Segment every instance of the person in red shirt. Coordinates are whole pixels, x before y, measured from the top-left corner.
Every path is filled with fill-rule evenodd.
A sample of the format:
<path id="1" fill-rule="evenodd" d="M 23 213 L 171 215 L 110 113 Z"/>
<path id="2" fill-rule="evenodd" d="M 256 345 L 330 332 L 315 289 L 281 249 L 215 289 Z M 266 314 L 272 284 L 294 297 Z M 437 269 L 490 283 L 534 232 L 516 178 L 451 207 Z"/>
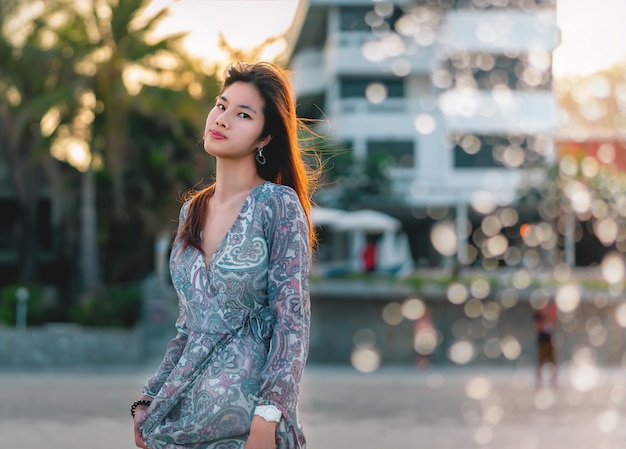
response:
<path id="1" fill-rule="evenodd" d="M 375 271 L 376 267 L 377 249 L 376 240 L 374 236 L 368 236 L 366 245 L 362 253 L 363 267 L 366 272 L 371 272 Z"/>

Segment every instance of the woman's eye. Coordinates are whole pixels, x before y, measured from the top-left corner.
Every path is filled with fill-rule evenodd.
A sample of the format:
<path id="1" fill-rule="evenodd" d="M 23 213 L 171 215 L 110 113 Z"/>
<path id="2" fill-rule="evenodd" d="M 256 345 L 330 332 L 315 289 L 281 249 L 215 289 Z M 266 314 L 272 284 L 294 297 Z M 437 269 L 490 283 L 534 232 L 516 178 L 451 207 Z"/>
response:
<path id="1" fill-rule="evenodd" d="M 219 103 L 217 103 L 216 106 L 216 108 L 223 110 L 225 110 L 225 106 L 223 104 Z"/>
<path id="2" fill-rule="evenodd" d="M 243 112 L 239 113 L 239 116 L 243 118 L 250 118 L 249 114 L 245 113 L 246 112 Z"/>

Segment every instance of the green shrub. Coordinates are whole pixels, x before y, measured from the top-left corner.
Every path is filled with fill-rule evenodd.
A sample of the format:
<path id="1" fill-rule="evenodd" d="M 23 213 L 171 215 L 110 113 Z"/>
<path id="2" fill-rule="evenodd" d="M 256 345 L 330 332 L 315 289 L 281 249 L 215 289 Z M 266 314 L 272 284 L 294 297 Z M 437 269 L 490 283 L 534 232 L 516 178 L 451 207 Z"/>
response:
<path id="1" fill-rule="evenodd" d="M 131 327 L 135 325 L 139 319 L 141 311 L 141 293 L 139 284 L 125 284 L 127 285 L 110 286 L 83 298 L 72 310 L 71 314 L 73 321 L 84 326 L 107 327 Z"/>
<path id="2" fill-rule="evenodd" d="M 27 316 L 26 320 L 28 326 L 40 325 L 46 322 L 46 319 L 51 309 L 50 305 L 45 303 L 43 296 L 43 290 L 39 287 L 24 287 L 28 290 L 27 311 Z M 7 326 L 15 326 L 16 322 L 17 293 L 18 289 L 25 286 L 17 285 L 2 288 L 0 295 L 0 324 Z"/>

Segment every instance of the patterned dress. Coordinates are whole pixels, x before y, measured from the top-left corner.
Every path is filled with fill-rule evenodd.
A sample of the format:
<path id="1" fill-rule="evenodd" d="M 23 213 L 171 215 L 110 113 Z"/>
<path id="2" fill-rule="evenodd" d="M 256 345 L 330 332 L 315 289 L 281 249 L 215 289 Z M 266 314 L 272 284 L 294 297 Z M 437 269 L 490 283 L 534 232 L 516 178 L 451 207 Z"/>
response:
<path id="1" fill-rule="evenodd" d="M 267 182 L 254 188 L 246 198 L 238 216 L 206 266 L 203 253 L 191 247 L 183 250 L 181 242 L 176 240 L 171 251 L 170 266 L 173 283 L 178 295 L 180 313 L 176 322 L 177 336 L 168 344 L 164 358 L 155 375 L 144 385 L 144 394 L 155 398 L 140 428 L 150 449 L 243 449 L 256 405 L 275 405 L 283 414 L 276 433 L 277 447 L 281 449 L 305 448 L 305 441 L 297 411 L 300 381 L 308 353 L 310 316 L 308 281 L 310 257 L 307 221 L 296 193 L 288 187 Z M 188 206 L 186 202 L 181 209 L 179 224 L 187 219 Z"/>

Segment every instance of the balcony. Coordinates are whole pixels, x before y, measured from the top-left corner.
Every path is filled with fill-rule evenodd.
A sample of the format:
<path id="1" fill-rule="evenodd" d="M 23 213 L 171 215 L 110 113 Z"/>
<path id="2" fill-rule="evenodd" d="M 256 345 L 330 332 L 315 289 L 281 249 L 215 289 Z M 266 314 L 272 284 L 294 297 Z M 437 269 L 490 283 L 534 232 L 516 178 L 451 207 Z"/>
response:
<path id="1" fill-rule="evenodd" d="M 329 116 L 334 128 L 343 136 L 349 136 L 357 134 L 364 136 L 380 136 L 411 137 L 415 135 L 414 121 L 416 113 L 413 113 L 411 104 L 407 98 L 392 98 L 376 104 L 371 102 L 364 98 L 347 98 L 332 102 L 328 107 Z"/>
<path id="2" fill-rule="evenodd" d="M 553 92 L 525 92 L 506 90 L 489 92 L 472 89 L 458 89 L 445 92 L 439 98 L 439 105 L 443 114 L 448 131 L 455 132 L 498 133 L 518 133 L 522 134 L 545 133 L 553 134 L 557 125 L 557 105 Z"/>
<path id="3" fill-rule="evenodd" d="M 557 47 L 560 42 L 560 36 L 556 21 L 556 14 L 551 11 L 544 11 L 533 13 L 529 13 L 505 11 L 454 11 L 447 14 L 439 34 L 439 42 L 450 52 L 463 51 L 500 53 L 504 51 L 511 51 L 526 52 L 535 48 L 540 48 L 550 51 Z"/>
<path id="4" fill-rule="evenodd" d="M 299 53 L 292 59 L 291 70 L 293 74 L 292 80 L 297 96 L 301 96 L 323 92 L 326 88 L 325 71 L 324 56 L 322 52 L 314 50 L 307 50 Z"/>
<path id="5" fill-rule="evenodd" d="M 403 67 L 403 71 L 406 75 L 428 73 L 430 72 L 430 64 L 434 57 L 432 48 L 419 48 L 412 40 L 393 33 L 383 38 L 378 38 L 371 33 L 363 32 L 340 32 L 328 37 L 325 48 L 325 62 L 331 73 L 344 74 L 350 74 L 357 73 L 363 75 L 370 74 L 379 74 L 383 72 L 392 73 L 399 60 Z"/>
<path id="6" fill-rule="evenodd" d="M 403 186 L 397 182 L 397 188 L 406 188 L 405 197 L 408 203 L 417 206 L 438 206 L 462 203 L 470 203 L 474 196 L 480 192 L 490 196 L 498 205 L 510 204 L 516 197 L 516 192 L 522 176 L 522 171 L 500 168 L 473 170 L 461 170 L 439 166 L 435 167 L 424 167 L 411 182 L 407 183 L 408 179 L 403 179 Z M 394 182 L 394 194 L 396 186 Z"/>

